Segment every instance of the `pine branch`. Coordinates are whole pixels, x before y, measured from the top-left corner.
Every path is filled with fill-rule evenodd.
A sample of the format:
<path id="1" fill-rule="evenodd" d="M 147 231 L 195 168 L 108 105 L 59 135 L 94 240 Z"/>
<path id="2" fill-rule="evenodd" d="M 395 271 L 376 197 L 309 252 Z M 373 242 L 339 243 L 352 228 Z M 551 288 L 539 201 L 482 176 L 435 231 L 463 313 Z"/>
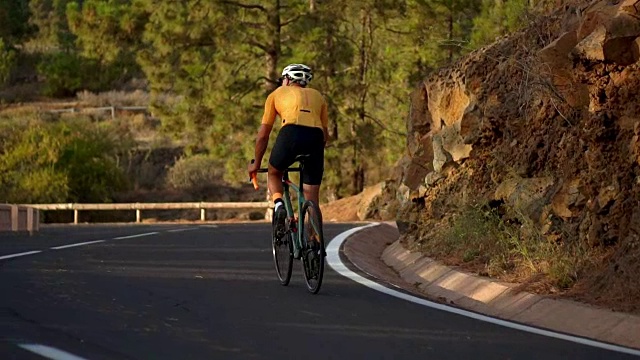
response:
<path id="1" fill-rule="evenodd" d="M 243 28 L 244 27 L 255 29 L 264 29 L 264 24 L 260 23 L 250 22 L 240 22 L 240 24 Z"/>
<path id="2" fill-rule="evenodd" d="M 304 14 L 299 14 L 290 19 L 285 21 L 281 24 L 281 27 L 283 27 L 287 25 L 296 21 L 301 18 Z"/>
<path id="3" fill-rule="evenodd" d="M 405 31 L 397 30 L 387 27 L 384 28 L 384 29 L 389 32 L 396 34 L 403 35 L 410 35 L 414 33 L 415 32 L 409 31 Z"/>
<path id="4" fill-rule="evenodd" d="M 237 6 L 246 9 L 255 9 L 259 10 L 263 12 L 267 12 L 266 8 L 260 5 L 254 4 L 246 4 L 235 1 L 226 0 L 221 2 L 224 3 L 222 4 Z"/>
<path id="5" fill-rule="evenodd" d="M 384 125 L 380 120 L 375 118 L 369 114 L 365 113 L 364 116 L 367 118 L 372 120 L 384 130 L 403 137 L 407 135 L 406 133 L 403 133 L 389 128 Z"/>
<path id="6" fill-rule="evenodd" d="M 268 50 L 267 46 L 264 45 L 255 40 L 249 40 L 247 43 L 250 45 L 254 46 L 260 49 L 265 52 L 268 52 Z"/>

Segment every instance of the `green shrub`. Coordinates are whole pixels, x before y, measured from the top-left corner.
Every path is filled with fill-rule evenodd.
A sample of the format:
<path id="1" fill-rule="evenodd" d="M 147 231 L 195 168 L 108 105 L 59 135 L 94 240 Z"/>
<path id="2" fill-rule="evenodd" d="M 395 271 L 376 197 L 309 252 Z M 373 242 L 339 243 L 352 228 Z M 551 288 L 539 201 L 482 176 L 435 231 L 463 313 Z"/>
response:
<path id="1" fill-rule="evenodd" d="M 167 177 L 167 182 L 170 187 L 192 193 L 197 193 L 210 186 L 214 183 L 221 183 L 224 171 L 224 164 L 220 161 L 209 156 L 200 154 L 179 159 L 169 171 Z"/>
<path id="2" fill-rule="evenodd" d="M 126 179 L 115 161 L 118 151 L 124 151 L 122 141 L 114 136 L 111 131 L 85 121 L 71 120 L 58 123 L 48 123 L 32 120 L 29 124 L 7 128 L 0 144 L 0 201 L 20 203 L 71 202 L 109 202 L 116 192 L 126 189 L 127 185 Z"/>
<path id="3" fill-rule="evenodd" d="M 101 64 L 98 60 L 85 58 L 78 54 L 73 52 L 58 52 L 45 57 L 39 65 L 38 70 L 39 74 L 45 77 L 46 81 L 44 92 L 45 95 L 61 97 L 66 96 L 71 96 L 82 90 L 95 91 L 93 92 L 108 90 L 118 81 L 127 80 L 121 76 L 125 72 L 126 64 L 121 63 Z"/>
<path id="4" fill-rule="evenodd" d="M 84 78 L 81 59 L 76 55 L 71 53 L 62 52 L 46 57 L 38 67 L 38 72 L 46 78 L 46 83 L 44 91 L 45 95 L 54 96 L 69 96 L 74 94 L 83 87 Z"/>
<path id="5" fill-rule="evenodd" d="M 16 52 L 12 49 L 7 46 L 2 38 L 0 38 L 0 86 L 7 82 L 12 71 L 16 64 Z"/>
<path id="6" fill-rule="evenodd" d="M 114 151 L 117 147 L 115 139 L 110 138 L 106 131 L 95 129 L 86 129 L 83 133 L 78 132 L 69 138 L 61 152 L 55 167 L 63 171 L 67 174 L 69 190 L 69 200 L 75 202 L 110 202 L 115 193 L 126 188 L 127 184 L 125 176 L 116 163 Z"/>

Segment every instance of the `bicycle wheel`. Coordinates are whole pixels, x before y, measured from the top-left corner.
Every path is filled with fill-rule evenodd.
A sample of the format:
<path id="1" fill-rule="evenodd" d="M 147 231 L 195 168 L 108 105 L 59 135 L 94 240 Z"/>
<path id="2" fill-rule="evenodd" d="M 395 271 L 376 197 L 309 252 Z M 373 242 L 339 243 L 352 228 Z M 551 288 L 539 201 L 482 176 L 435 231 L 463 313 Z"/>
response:
<path id="1" fill-rule="evenodd" d="M 303 222 L 303 228 L 300 229 L 303 249 L 302 263 L 304 276 L 308 291 L 316 295 L 320 289 L 322 283 L 325 259 L 326 254 L 325 251 L 322 227 L 322 220 L 319 206 L 312 201 L 308 200 L 304 203 L 302 210 Z"/>
<path id="2" fill-rule="evenodd" d="M 286 226 L 286 230 L 281 239 L 277 237 L 275 223 L 275 216 L 272 222 L 272 250 L 275 267 L 277 275 L 282 286 L 285 286 L 289 284 L 292 272 L 293 258 L 293 252 L 292 233 L 289 229 L 289 220 L 285 221 Z"/>

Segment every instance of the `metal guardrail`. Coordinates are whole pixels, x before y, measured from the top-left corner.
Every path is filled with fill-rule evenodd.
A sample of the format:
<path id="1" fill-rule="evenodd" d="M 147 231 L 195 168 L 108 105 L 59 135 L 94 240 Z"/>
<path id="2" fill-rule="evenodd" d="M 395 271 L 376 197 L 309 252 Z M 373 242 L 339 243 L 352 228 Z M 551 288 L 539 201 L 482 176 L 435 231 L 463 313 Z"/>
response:
<path id="1" fill-rule="evenodd" d="M 50 109 L 46 111 L 53 113 L 75 113 L 96 112 L 107 111 L 111 113 L 111 118 L 115 119 L 117 111 L 148 111 L 148 106 L 105 106 L 103 107 L 74 107 L 59 109 Z"/>
<path id="2" fill-rule="evenodd" d="M 0 204 L 0 232 L 9 231 L 14 232 L 25 231 L 31 233 L 39 230 L 39 213 L 35 208 L 28 206 L 23 206 L 7 204 Z"/>
<path id="3" fill-rule="evenodd" d="M 200 209 L 200 220 L 205 222 L 207 209 L 268 209 L 270 206 L 270 202 L 181 202 L 179 203 L 115 203 L 109 204 L 101 203 L 89 204 L 85 203 L 47 204 L 33 204 L 23 205 L 42 210 L 72 210 L 74 213 L 74 224 L 78 224 L 78 215 L 79 211 L 94 210 L 136 210 L 136 222 L 140 223 L 142 219 L 142 210 L 164 210 L 187 209 Z"/>

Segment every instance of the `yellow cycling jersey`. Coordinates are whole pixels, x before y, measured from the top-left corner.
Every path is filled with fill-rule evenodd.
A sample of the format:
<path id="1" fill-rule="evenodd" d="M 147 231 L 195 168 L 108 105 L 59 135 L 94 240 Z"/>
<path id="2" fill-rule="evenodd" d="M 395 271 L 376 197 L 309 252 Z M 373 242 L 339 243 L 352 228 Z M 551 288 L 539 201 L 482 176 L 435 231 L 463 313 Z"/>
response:
<path id="1" fill-rule="evenodd" d="M 304 88 L 296 86 L 281 86 L 272 92 L 268 97 L 265 104 L 265 108 L 261 124 L 274 125 L 277 114 L 282 120 L 282 126 L 294 124 L 312 127 L 326 128 L 328 123 L 327 104 L 320 92 L 311 88 Z"/>

